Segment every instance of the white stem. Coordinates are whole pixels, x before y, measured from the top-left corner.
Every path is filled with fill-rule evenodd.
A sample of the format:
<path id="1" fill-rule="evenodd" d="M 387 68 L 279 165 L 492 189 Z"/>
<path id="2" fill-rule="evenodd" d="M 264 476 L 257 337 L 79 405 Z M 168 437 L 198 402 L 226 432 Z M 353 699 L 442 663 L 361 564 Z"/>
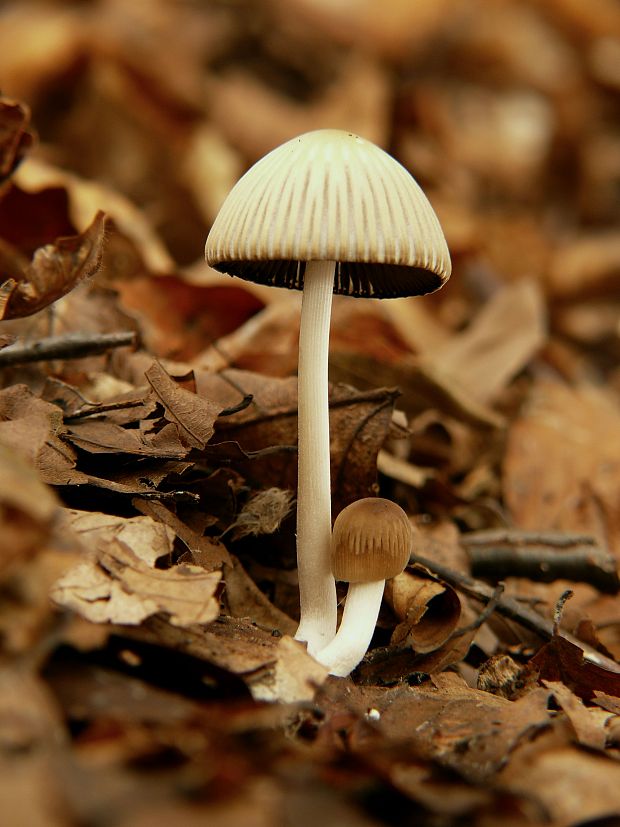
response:
<path id="1" fill-rule="evenodd" d="M 367 651 L 375 629 L 384 590 L 385 580 L 363 583 L 350 583 L 348 590 L 342 620 L 336 636 L 332 642 L 315 656 L 316 660 L 328 668 L 330 674 L 341 677 L 347 676 L 360 663 Z"/>
<path id="2" fill-rule="evenodd" d="M 328 394 L 328 365 L 329 331 L 335 269 L 335 262 L 307 262 L 305 273 L 300 327 L 298 382 L 298 463 L 297 525 L 297 554 L 301 616 L 296 638 L 307 642 L 309 653 L 313 655 L 329 643 L 336 633 L 337 605 L 335 585 L 330 563 L 331 515 L 330 450 Z"/>

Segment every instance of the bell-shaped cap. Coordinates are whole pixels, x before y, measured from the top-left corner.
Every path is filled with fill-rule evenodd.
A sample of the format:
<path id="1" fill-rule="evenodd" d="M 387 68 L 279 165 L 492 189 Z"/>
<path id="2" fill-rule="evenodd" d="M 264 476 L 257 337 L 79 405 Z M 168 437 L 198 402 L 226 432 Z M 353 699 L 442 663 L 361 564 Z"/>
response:
<path id="1" fill-rule="evenodd" d="M 452 272 L 449 253 L 438 219 L 421 188 L 405 168 L 383 150 L 363 138 L 344 131 L 326 129 L 306 133 L 283 144 L 258 161 L 233 187 L 217 216 L 205 245 L 208 264 L 221 271 L 260 283 L 302 289 L 306 262 L 312 260 L 337 261 L 334 292 L 359 296 L 392 297 L 426 294 L 440 288 Z"/>
<path id="2" fill-rule="evenodd" d="M 332 569 L 335 579 L 350 582 L 369 582 L 389 579 L 401 573 L 409 561 L 413 539 L 413 529 L 405 512 L 394 502 L 381 498 L 363 498 L 352 503 L 340 512 L 334 523 L 331 542 Z"/>

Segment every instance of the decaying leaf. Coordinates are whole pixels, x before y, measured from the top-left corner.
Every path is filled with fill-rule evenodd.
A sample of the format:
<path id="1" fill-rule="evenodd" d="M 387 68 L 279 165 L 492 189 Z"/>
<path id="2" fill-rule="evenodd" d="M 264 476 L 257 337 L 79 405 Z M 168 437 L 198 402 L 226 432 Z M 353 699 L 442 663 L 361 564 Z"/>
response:
<path id="1" fill-rule="evenodd" d="M 41 482 L 36 472 L 27 462 L 5 445 L 0 442 L 0 545 L 0 576 L 17 562 L 25 562 L 32 555 L 39 551 L 51 534 L 55 520 L 59 513 L 59 504 L 51 489 Z"/>
<path id="2" fill-rule="evenodd" d="M 170 555 L 175 535 L 173 530 L 147 516 L 141 516 L 129 518 L 118 517 L 102 513 L 64 509 L 63 522 L 66 527 L 75 533 L 84 549 L 91 553 L 116 541 L 120 541 L 130 549 L 136 557 L 151 566 L 155 566 L 157 560 Z"/>
<path id="3" fill-rule="evenodd" d="M 188 446 L 203 449 L 214 433 L 214 423 L 221 410 L 218 406 L 212 403 L 209 399 L 201 398 L 175 383 L 158 362 L 154 363 L 145 373 L 146 378 L 157 398 L 164 407 L 166 418 L 177 426 L 181 437 Z"/>
<path id="4" fill-rule="evenodd" d="M 98 270 L 101 260 L 105 235 L 105 216 L 103 212 L 98 212 L 92 223 L 84 232 L 74 236 L 59 238 L 53 243 L 40 248 L 36 251 L 32 260 L 19 279 L 8 280 L 3 286 L 3 302 L 0 308 L 0 318 L 7 319 L 29 316 L 46 307 L 70 291 L 80 282 L 92 276 Z"/>
<path id="5" fill-rule="evenodd" d="M 457 594 L 449 587 L 421 574 L 406 571 L 386 583 L 386 598 L 401 622 L 392 633 L 391 644 L 411 646 L 416 653 L 427 653 L 439 648 L 457 628 L 461 613 L 461 607 Z"/>
<path id="6" fill-rule="evenodd" d="M 146 618 L 159 613 L 167 613 L 173 625 L 182 626 L 211 622 L 219 615 L 219 602 L 214 596 L 221 577 L 220 572 L 206 572 L 198 567 L 184 564 L 163 570 L 155 569 L 142 561 L 126 544 L 116 538 L 99 551 L 96 558 L 85 561 L 63 576 L 52 591 L 52 597 L 59 605 L 69 608 L 91 621 L 101 623 L 139 624 Z"/>
<path id="7" fill-rule="evenodd" d="M 39 399 L 24 385 L 14 385 L 0 392 L 0 442 L 9 447 L 14 446 L 22 456 L 26 457 L 37 470 L 41 479 L 51 485 L 80 484 L 87 482 L 86 476 L 80 472 L 75 470 L 76 458 L 71 446 L 62 440 L 64 429 L 62 422 L 62 411 L 57 406 Z"/>
<path id="8" fill-rule="evenodd" d="M 582 384 L 574 388 L 556 381 L 539 380 L 533 388 L 528 406 L 511 427 L 504 462 L 503 485 L 506 502 L 515 524 L 524 529 L 560 529 L 590 534 L 612 550 L 620 548 L 620 443 L 617 438 L 620 418 L 616 401 L 606 390 L 591 384 Z"/>
<path id="9" fill-rule="evenodd" d="M 22 159 L 25 153 L 32 143 L 32 135 L 28 130 L 30 119 L 30 112 L 26 106 L 16 101 L 0 97 L 0 192 L 3 183 L 11 174 Z"/>

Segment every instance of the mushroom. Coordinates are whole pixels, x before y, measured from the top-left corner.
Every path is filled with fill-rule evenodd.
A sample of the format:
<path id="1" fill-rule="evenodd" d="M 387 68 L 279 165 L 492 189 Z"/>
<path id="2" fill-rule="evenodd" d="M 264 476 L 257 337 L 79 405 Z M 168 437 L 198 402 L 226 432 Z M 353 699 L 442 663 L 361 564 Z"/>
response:
<path id="1" fill-rule="evenodd" d="M 288 141 L 258 161 L 233 187 L 216 217 L 206 243 L 207 262 L 220 271 L 260 283 L 303 290 L 299 347 L 298 388 L 298 435 L 297 552 L 301 618 L 296 638 L 307 642 L 311 655 L 323 648 L 335 636 L 337 617 L 335 584 L 330 569 L 331 495 L 328 390 L 328 348 L 332 293 L 381 298 L 425 294 L 440 288 L 450 275 L 450 257 L 437 217 L 415 180 L 397 161 L 373 144 L 351 133 L 329 129 L 310 132 Z"/>
<path id="2" fill-rule="evenodd" d="M 327 667 L 331 675 L 345 677 L 359 664 L 368 649 L 376 624 L 384 591 L 385 581 L 401 573 L 409 561 L 413 539 L 412 525 L 403 509 L 392 501 L 381 498 L 365 498 L 354 502 L 340 512 L 334 523 L 331 545 L 332 567 L 335 578 L 349 583 L 342 619 L 336 635 L 332 642 L 314 657 Z"/>

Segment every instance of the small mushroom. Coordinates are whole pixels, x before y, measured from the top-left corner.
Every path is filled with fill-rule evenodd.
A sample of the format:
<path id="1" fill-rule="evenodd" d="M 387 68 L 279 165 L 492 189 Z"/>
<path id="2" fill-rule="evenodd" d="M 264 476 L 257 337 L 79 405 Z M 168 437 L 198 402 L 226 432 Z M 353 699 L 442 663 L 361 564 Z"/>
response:
<path id="1" fill-rule="evenodd" d="M 331 500 L 328 389 L 328 348 L 332 293 L 381 298 L 426 294 L 440 288 L 450 275 L 451 265 L 447 246 L 438 221 L 426 197 L 408 171 L 379 147 L 351 133 L 328 129 L 306 133 L 278 147 L 256 163 L 235 185 L 219 211 L 206 242 L 207 263 L 221 271 L 260 283 L 303 290 L 299 347 L 298 388 L 298 449 L 297 552 L 301 618 L 296 638 L 307 642 L 311 655 L 323 648 L 335 636 L 337 619 L 335 586 L 330 567 Z"/>
<path id="2" fill-rule="evenodd" d="M 334 523 L 331 546 L 333 572 L 336 580 L 349 582 L 341 624 L 333 641 L 315 656 L 335 676 L 345 677 L 359 664 L 368 649 L 378 618 L 386 580 L 402 573 L 409 560 L 413 538 L 411 523 L 402 508 L 390 500 L 379 498 L 365 498 L 354 502 L 341 511 Z"/>

